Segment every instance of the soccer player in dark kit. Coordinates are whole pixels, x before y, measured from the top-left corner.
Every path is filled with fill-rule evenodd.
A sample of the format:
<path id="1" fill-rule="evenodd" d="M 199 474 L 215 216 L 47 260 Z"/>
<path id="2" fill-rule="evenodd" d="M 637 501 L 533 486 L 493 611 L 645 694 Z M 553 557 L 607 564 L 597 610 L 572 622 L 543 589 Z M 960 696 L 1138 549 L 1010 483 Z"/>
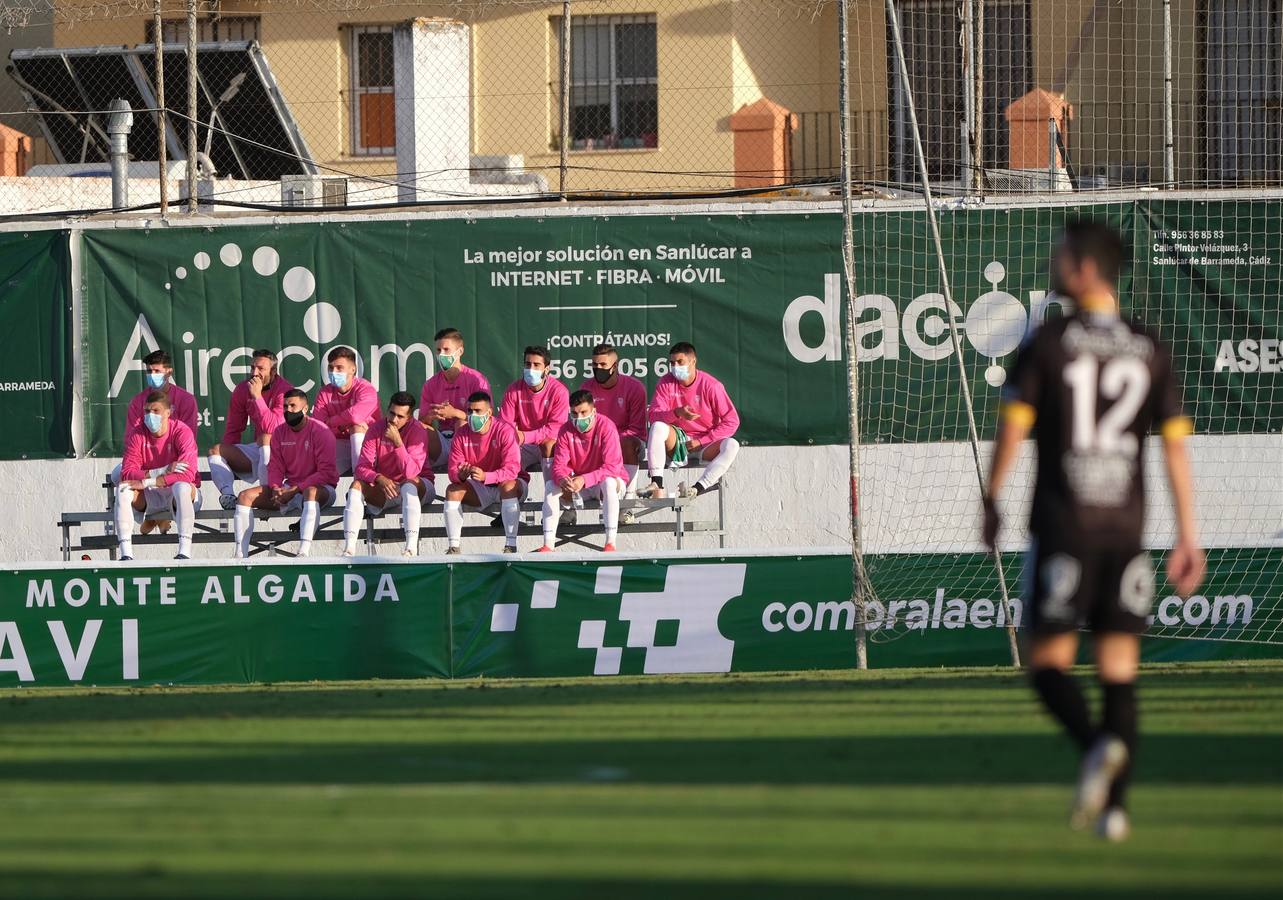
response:
<path id="1" fill-rule="evenodd" d="M 1033 687 L 1050 713 L 1059 721 L 1083 753 L 1071 824 L 1080 829 L 1094 822 L 1101 837 L 1117 842 L 1131 831 L 1124 801 L 1137 740 L 1136 682 L 1141 641 L 1154 596 L 1155 577 L 1148 551 L 1142 545 L 1145 506 L 1143 442 L 1154 426 L 1161 431 L 1178 535 L 1168 559 L 1167 579 L 1180 594 L 1189 595 L 1202 581 L 1206 564 L 1196 536 L 1190 469 L 1185 441 L 1193 426 L 1184 414 L 1168 348 L 1148 330 L 1120 315 L 1116 290 L 1125 250 L 1115 230 L 1093 221 L 1073 221 L 1066 226 L 1052 261 L 1053 288 L 1074 302 L 1073 314 L 1044 324 L 1023 344 L 1005 382 L 1001 418 L 984 505 L 984 542 L 994 548 L 1000 525 L 996 502 L 1023 440 L 1034 429 L 1037 466 L 1025 570 L 1026 627 L 1030 636 L 1027 657 Z M 1092 631 L 1096 670 L 1103 694 L 1103 717 L 1093 722 L 1083 693 L 1069 671 L 1076 658 L 1080 629 Z"/>

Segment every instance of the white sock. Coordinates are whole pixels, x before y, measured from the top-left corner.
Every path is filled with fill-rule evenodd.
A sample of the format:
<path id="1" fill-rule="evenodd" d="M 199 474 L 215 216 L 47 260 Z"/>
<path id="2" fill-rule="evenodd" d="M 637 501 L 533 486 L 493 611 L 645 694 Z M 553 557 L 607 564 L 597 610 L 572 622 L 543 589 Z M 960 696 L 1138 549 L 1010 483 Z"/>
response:
<path id="1" fill-rule="evenodd" d="M 697 482 L 706 489 L 718 483 L 729 469 L 737 456 L 740 445 L 734 438 L 727 438 L 722 440 L 718 455 L 704 470 Z"/>
<path id="2" fill-rule="evenodd" d="M 543 507 L 542 518 L 544 545 L 551 547 L 555 545 L 555 535 L 561 514 L 561 490 L 551 489 L 546 494 Z"/>
<path id="3" fill-rule="evenodd" d="M 235 475 L 221 455 L 210 455 L 208 461 L 211 478 L 221 495 L 231 495 L 234 491 Z"/>
<path id="4" fill-rule="evenodd" d="M 234 532 L 236 545 L 234 558 L 240 559 L 249 558 L 250 545 L 254 526 L 251 508 L 247 506 L 236 505 L 234 516 Z"/>
<path id="5" fill-rule="evenodd" d="M 353 474 L 358 463 L 365 436 L 364 432 L 350 434 L 349 442 L 351 457 L 351 470 Z"/>
<path id="6" fill-rule="evenodd" d="M 620 508 L 620 494 L 622 487 L 620 480 L 616 478 L 610 477 L 603 480 L 601 487 L 602 517 L 605 533 L 605 543 L 612 544 L 616 541 Z"/>
<path id="7" fill-rule="evenodd" d="M 541 461 L 541 469 L 544 480 L 546 486 L 551 485 L 552 481 L 552 477 L 551 473 L 552 467 L 552 458 L 543 458 Z"/>
<path id="8" fill-rule="evenodd" d="M 624 467 L 627 474 L 627 480 L 625 486 L 625 490 L 629 492 L 633 491 L 633 487 L 639 467 L 638 465 L 625 464 Z"/>
<path id="9" fill-rule="evenodd" d="M 260 447 L 260 458 L 256 473 L 257 479 L 260 486 L 267 486 L 271 449 L 270 445 L 264 445 Z"/>
<path id="10" fill-rule="evenodd" d="M 304 501 L 299 524 L 300 541 L 299 548 L 299 556 L 305 556 L 309 554 L 319 518 L 319 501 Z"/>
<path id="11" fill-rule="evenodd" d="M 666 443 L 669 432 L 669 426 L 662 422 L 654 422 L 651 426 L 648 438 L 648 457 L 647 462 L 649 475 L 652 479 L 662 475 L 667 460 Z"/>
<path id="12" fill-rule="evenodd" d="M 421 501 L 416 484 L 407 482 L 400 487 L 403 526 L 406 540 L 405 549 L 417 554 L 421 516 Z"/>
<path id="13" fill-rule="evenodd" d="M 176 521 L 178 532 L 178 554 L 190 556 L 195 522 L 194 493 L 193 485 L 186 482 L 179 482 L 173 486 L 173 494 L 175 502 Z"/>
<path id="14" fill-rule="evenodd" d="M 132 505 L 136 495 L 134 490 L 127 488 L 121 488 L 117 490 L 115 513 L 115 526 L 121 555 L 132 556 L 132 535 L 135 522 L 134 512 Z"/>
<path id="15" fill-rule="evenodd" d="M 509 546 L 516 546 L 520 515 L 520 501 L 515 498 L 501 500 L 501 514 L 505 535 L 505 543 Z"/>
<path id="16" fill-rule="evenodd" d="M 463 515 L 461 509 L 461 501 L 454 501 L 446 500 L 444 504 L 444 521 L 449 547 L 459 547 L 461 543 L 461 533 L 463 525 Z"/>
<path id="17" fill-rule="evenodd" d="M 354 488 L 348 492 L 345 505 L 343 520 L 344 550 L 355 552 L 357 538 L 365 512 L 365 502 L 361 492 Z"/>

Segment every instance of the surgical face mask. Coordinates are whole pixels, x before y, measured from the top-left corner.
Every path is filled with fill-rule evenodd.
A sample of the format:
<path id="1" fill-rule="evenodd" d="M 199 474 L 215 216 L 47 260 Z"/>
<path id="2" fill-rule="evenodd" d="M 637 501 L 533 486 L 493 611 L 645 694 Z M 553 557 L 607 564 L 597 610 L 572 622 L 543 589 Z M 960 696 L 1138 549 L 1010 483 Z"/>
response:
<path id="1" fill-rule="evenodd" d="M 544 381 L 544 371 L 531 368 L 525 368 L 523 371 L 523 379 L 526 384 L 532 387 L 537 387 Z"/>
<path id="2" fill-rule="evenodd" d="M 468 416 L 469 427 L 475 432 L 480 432 L 485 426 L 489 418 L 487 414 L 470 413 Z"/>
<path id="3" fill-rule="evenodd" d="M 152 413 L 146 413 L 143 418 L 144 423 L 146 428 L 154 434 L 159 434 L 163 422 L 163 418 L 160 414 Z"/>
<path id="4" fill-rule="evenodd" d="M 670 370 L 675 379 L 684 383 L 690 378 L 690 368 L 686 365 L 673 365 Z"/>
<path id="5" fill-rule="evenodd" d="M 609 368 L 593 368 L 593 376 L 597 383 L 602 384 L 606 383 L 615 373 L 617 367 L 613 366 Z"/>
<path id="6" fill-rule="evenodd" d="M 573 416 L 572 420 L 575 426 L 580 433 L 588 432 L 594 420 L 595 414 L 591 414 L 581 418 Z"/>
<path id="7" fill-rule="evenodd" d="M 292 428 L 297 427 L 303 420 L 306 414 L 302 411 L 287 411 L 283 413 L 284 421 Z"/>
<path id="8" fill-rule="evenodd" d="M 146 375 L 146 381 L 148 386 L 153 389 L 159 389 L 163 387 L 166 381 L 166 375 L 163 373 L 148 372 Z"/>
<path id="9" fill-rule="evenodd" d="M 349 378 L 345 372 L 335 371 L 331 371 L 328 376 L 330 384 L 341 390 L 347 385 Z"/>
<path id="10" fill-rule="evenodd" d="M 437 362 L 442 370 L 446 370 L 452 368 L 457 360 L 457 356 L 442 353 L 437 355 Z"/>

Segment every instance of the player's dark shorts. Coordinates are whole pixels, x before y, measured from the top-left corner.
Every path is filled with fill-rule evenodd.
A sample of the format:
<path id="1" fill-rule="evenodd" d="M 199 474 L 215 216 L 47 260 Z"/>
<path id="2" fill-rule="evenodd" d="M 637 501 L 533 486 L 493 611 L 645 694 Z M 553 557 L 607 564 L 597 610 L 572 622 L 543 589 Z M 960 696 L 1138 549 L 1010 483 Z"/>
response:
<path id="1" fill-rule="evenodd" d="M 1086 628 L 1094 632 L 1142 633 L 1146 630 L 1155 590 L 1155 576 L 1149 552 L 1136 546 L 1099 549 L 1071 548 L 1048 542 L 1035 541 L 1026 555 L 1022 594 L 1026 604 L 1023 627 L 1036 634 L 1058 634 Z"/>

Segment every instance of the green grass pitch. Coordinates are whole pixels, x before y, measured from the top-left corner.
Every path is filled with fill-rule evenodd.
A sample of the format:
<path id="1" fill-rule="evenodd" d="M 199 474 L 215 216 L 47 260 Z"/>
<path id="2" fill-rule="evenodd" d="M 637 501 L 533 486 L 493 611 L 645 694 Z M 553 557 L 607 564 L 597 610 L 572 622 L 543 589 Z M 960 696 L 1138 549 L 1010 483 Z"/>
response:
<path id="1" fill-rule="evenodd" d="M 1283 891 L 1283 662 L 1155 666 L 1145 670 L 1141 690 L 1143 742 L 1133 800 L 1134 839 L 1115 847 L 1065 827 L 1076 758 L 1031 697 L 1020 675 L 1009 670 L 931 670 L 559 681 L 394 682 L 215 688 L 0 691 L 0 897 L 417 897 L 696 898 L 893 897 L 966 898 L 1279 897 Z"/>

